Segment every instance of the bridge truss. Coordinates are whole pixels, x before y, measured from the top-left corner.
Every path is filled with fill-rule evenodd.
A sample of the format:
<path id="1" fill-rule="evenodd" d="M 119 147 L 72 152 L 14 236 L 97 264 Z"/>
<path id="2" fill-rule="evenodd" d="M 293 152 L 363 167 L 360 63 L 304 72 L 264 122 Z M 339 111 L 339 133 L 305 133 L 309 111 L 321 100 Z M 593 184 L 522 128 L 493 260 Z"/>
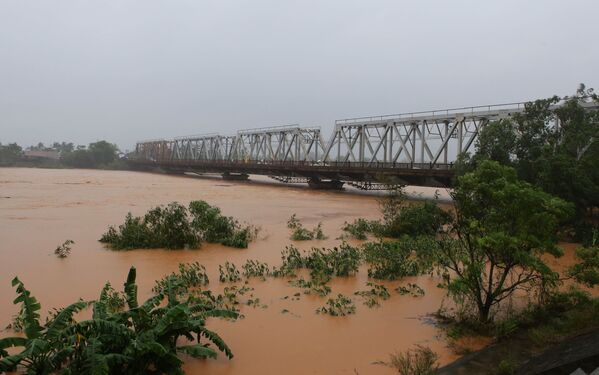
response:
<path id="1" fill-rule="evenodd" d="M 324 141 L 320 128 L 295 125 L 244 130 L 228 136 L 212 134 L 176 138 L 172 140 L 153 140 L 138 143 L 131 162 L 144 166 L 157 166 L 176 171 L 212 172 L 230 174 L 246 175 L 251 173 L 278 176 L 290 181 L 306 180 L 316 185 L 325 180 L 333 181 L 337 187 L 340 181 L 365 183 L 369 186 L 412 184 L 432 186 L 448 186 L 452 177 L 451 167 L 460 153 L 472 151 L 479 132 L 491 121 L 509 118 L 525 109 L 524 102 L 498 105 L 470 107 L 433 111 L 337 120 L 332 134 L 328 141 Z"/>

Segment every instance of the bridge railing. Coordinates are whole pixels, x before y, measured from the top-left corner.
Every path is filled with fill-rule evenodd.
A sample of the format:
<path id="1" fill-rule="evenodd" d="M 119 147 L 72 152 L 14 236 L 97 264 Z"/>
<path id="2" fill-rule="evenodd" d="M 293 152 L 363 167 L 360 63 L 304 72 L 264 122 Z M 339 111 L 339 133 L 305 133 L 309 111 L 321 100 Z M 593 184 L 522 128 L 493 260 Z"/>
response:
<path id="1" fill-rule="evenodd" d="M 508 103 L 492 105 L 487 105 L 468 107 L 462 107 L 439 110 L 411 112 L 396 114 L 383 115 L 360 117 L 341 119 L 335 121 L 335 125 L 344 125 L 371 122 L 380 122 L 396 120 L 399 121 L 423 117 L 432 117 L 445 116 L 449 117 L 455 115 L 474 114 L 480 112 L 489 112 L 507 110 L 513 110 L 514 112 L 518 112 L 524 110 L 525 102 L 514 102 L 512 103 Z"/>

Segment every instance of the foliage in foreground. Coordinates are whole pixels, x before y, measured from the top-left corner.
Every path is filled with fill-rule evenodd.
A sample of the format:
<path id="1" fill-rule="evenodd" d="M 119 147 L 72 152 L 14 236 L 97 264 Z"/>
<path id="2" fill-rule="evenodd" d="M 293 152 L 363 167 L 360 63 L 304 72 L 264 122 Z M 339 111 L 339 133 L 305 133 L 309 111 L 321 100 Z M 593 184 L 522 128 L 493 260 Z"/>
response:
<path id="1" fill-rule="evenodd" d="M 242 248 L 246 248 L 251 240 L 256 236 L 256 229 L 250 226 L 241 226 L 238 221 L 231 217 L 222 216 L 220 209 L 200 200 L 201 201 L 191 201 L 188 208 L 174 201 L 166 206 L 159 206 L 151 209 L 142 217 L 134 217 L 131 213 L 127 214 L 124 224 L 120 225 L 118 229 L 112 226 L 102 236 L 100 241 L 108 244 L 114 249 L 155 248 L 166 248 L 170 249 L 193 248 L 199 247 L 202 241 L 213 243 L 220 243 L 226 246 Z"/>
<path id="2" fill-rule="evenodd" d="M 592 287 L 599 284 L 599 231 L 595 231 L 593 234 L 593 238 L 590 245 L 576 249 L 576 258 L 580 261 L 568 269 L 568 275 L 578 282 L 587 286 Z"/>
<path id="3" fill-rule="evenodd" d="M 417 345 L 415 349 L 404 351 L 406 352 L 397 352 L 389 355 L 389 360 L 376 362 L 395 369 L 399 375 L 430 375 L 435 374 L 438 368 L 437 359 L 438 361 L 438 355 L 429 348 L 423 346 Z"/>
<path id="4" fill-rule="evenodd" d="M 43 325 L 40 321 L 40 305 L 17 277 L 13 281 L 18 295 L 13 303 L 21 305 L 24 337 L 9 337 L 0 339 L 0 371 L 13 371 L 23 367 L 29 374 L 50 374 L 59 372 L 66 374 L 124 374 L 161 373 L 182 374 L 182 361 L 178 356 L 178 352 L 199 358 L 214 358 L 218 354 L 211 344 L 231 358 L 233 354 L 223 340 L 214 332 L 205 327 L 207 317 L 237 318 L 238 314 L 230 310 L 216 309 L 209 305 L 179 300 L 168 282 L 165 291 L 159 293 L 140 304 L 137 297 L 136 270 L 132 267 L 124 285 L 125 309 L 111 307 L 109 287 L 104 288 L 98 300 L 91 302 L 79 301 L 57 311 Z M 74 315 L 89 306 L 93 306 L 93 318 L 76 322 Z M 10 354 L 5 350 L 12 347 L 23 348 L 16 354 Z M 179 341 L 180 336 L 196 343 L 182 345 Z M 206 343 L 200 343 L 201 338 L 207 339 Z"/>

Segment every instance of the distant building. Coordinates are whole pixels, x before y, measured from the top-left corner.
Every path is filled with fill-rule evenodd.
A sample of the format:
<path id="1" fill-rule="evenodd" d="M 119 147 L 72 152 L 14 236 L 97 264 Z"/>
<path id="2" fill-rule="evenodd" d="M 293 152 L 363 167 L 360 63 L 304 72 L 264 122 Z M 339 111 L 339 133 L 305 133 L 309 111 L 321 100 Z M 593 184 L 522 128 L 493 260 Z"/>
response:
<path id="1" fill-rule="evenodd" d="M 59 160 L 60 158 L 60 152 L 55 150 L 46 150 L 48 151 L 40 150 L 25 150 L 23 154 L 25 159 L 36 160 L 41 160 L 45 159 L 50 160 Z"/>

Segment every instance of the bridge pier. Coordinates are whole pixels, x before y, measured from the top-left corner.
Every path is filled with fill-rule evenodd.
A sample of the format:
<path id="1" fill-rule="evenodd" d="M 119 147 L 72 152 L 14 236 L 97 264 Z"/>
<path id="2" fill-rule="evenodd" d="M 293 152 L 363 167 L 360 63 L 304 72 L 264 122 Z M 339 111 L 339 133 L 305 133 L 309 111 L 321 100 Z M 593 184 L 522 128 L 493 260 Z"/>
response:
<path id="1" fill-rule="evenodd" d="M 232 173 L 226 172 L 222 174 L 222 178 L 225 180 L 242 180 L 244 181 L 249 179 L 249 175 L 244 173 Z"/>
<path id="2" fill-rule="evenodd" d="M 326 180 L 328 181 L 321 180 L 317 178 L 309 178 L 308 183 L 309 187 L 314 189 L 337 190 L 342 190 L 343 188 L 344 183 L 343 181 L 335 180 Z"/>

